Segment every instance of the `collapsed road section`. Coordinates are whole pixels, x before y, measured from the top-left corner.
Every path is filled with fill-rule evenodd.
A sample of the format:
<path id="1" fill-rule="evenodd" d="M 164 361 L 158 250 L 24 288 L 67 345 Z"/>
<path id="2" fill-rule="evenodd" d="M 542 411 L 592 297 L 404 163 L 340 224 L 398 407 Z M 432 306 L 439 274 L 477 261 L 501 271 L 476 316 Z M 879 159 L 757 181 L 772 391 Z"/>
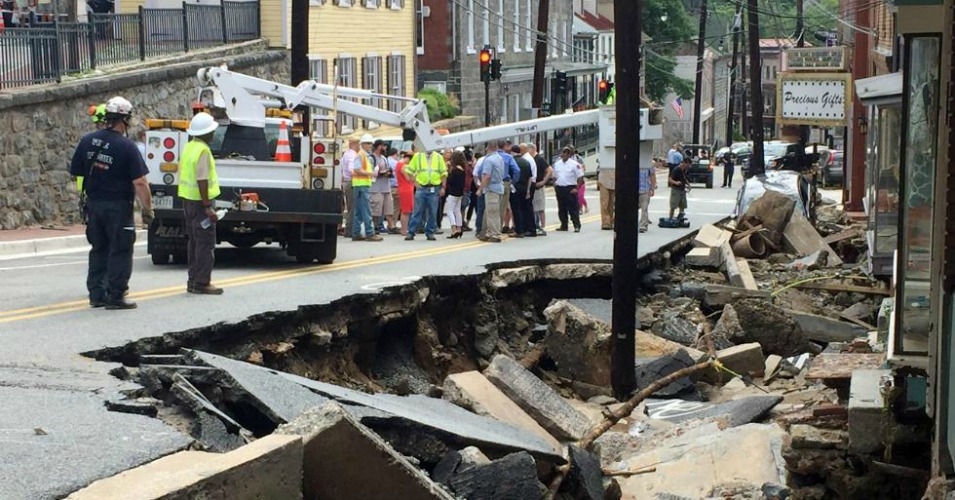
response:
<path id="1" fill-rule="evenodd" d="M 897 381 L 884 368 L 884 339 L 879 335 L 886 285 L 865 275 L 858 242 L 849 224 L 838 217 L 823 236 L 781 199 L 750 206 L 739 220 L 715 224 L 643 261 L 637 312 L 637 393 L 627 402 L 610 396 L 610 264 L 606 262 L 526 262 L 494 267 L 480 276 L 425 277 L 417 282 L 289 312 L 263 314 L 236 324 L 220 324 L 88 353 L 97 359 L 123 363 L 113 374 L 141 385 L 124 400 L 109 403 L 112 410 L 155 415 L 192 437 L 192 448 L 95 483 L 71 498 L 111 498 L 109 491 L 141 491 L 144 498 L 197 496 L 212 490 L 231 498 L 645 498 L 919 498 L 928 479 L 927 426 L 909 413 L 894 411 Z"/>

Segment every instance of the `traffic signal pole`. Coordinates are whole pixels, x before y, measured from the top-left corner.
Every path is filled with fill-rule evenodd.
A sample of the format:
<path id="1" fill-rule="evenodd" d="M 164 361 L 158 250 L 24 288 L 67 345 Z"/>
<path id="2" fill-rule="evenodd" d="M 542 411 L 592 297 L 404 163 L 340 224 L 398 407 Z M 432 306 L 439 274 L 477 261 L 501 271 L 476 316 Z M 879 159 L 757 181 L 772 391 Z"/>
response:
<path id="1" fill-rule="evenodd" d="M 490 97 L 491 65 L 492 57 L 490 45 L 486 45 L 479 53 L 480 73 L 480 77 L 484 84 L 485 96 L 485 127 L 490 126 L 491 121 L 490 112 L 490 105 L 489 101 Z"/>

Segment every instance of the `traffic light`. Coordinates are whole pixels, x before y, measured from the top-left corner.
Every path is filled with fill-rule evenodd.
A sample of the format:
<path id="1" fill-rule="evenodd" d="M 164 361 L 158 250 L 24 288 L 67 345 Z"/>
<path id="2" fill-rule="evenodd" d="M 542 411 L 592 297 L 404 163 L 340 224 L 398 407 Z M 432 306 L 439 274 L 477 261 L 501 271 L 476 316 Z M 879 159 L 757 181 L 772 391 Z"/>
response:
<path id="1" fill-rule="evenodd" d="M 607 104 L 611 94 L 614 84 L 606 80 L 600 80 L 598 84 L 598 88 L 599 94 L 598 99 L 601 104 Z"/>
<path id="2" fill-rule="evenodd" d="M 491 64 L 490 75 L 491 80 L 499 80 L 501 77 L 501 70 L 502 64 L 500 59 L 495 58 L 491 60 Z"/>
<path id="3" fill-rule="evenodd" d="M 555 75 L 556 89 L 557 93 L 564 93 L 568 90 L 567 85 L 567 75 L 565 72 L 557 71 Z"/>
<path id="4" fill-rule="evenodd" d="M 485 82 L 489 82 L 491 78 L 491 63 L 492 57 L 491 50 L 487 48 L 481 50 L 479 54 L 480 70 L 480 79 Z"/>

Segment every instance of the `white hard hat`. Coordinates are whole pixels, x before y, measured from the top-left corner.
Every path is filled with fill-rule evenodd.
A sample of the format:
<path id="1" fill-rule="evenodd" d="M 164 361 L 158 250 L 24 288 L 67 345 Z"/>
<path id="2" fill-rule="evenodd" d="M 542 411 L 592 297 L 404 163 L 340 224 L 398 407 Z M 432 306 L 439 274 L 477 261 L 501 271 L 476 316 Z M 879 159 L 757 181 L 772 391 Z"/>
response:
<path id="1" fill-rule="evenodd" d="M 110 114 L 127 115 L 131 114 L 133 106 L 127 99 L 119 96 L 115 96 L 107 101 L 105 109 L 106 113 Z"/>
<path id="2" fill-rule="evenodd" d="M 361 137 L 360 142 L 363 143 L 373 143 L 374 139 L 371 134 L 366 133 Z"/>
<path id="3" fill-rule="evenodd" d="M 200 112 L 193 117 L 187 130 L 187 134 L 194 137 L 200 137 L 208 134 L 216 130 L 219 125 L 211 115 L 205 112 Z"/>

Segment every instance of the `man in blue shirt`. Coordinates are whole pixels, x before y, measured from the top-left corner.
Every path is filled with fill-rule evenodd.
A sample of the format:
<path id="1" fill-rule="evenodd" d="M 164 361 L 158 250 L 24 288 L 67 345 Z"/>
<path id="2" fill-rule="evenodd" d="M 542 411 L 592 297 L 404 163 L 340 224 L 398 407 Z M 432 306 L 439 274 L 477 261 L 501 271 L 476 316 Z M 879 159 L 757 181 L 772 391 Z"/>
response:
<path id="1" fill-rule="evenodd" d="M 669 172 L 672 173 L 672 170 L 681 163 L 683 159 L 683 155 L 681 151 L 680 143 L 678 142 L 673 144 L 672 148 L 668 151 L 666 160 Z"/>
<path id="2" fill-rule="evenodd" d="M 504 227 L 502 232 L 507 233 L 511 230 L 509 223 L 512 217 L 510 208 L 511 180 L 520 178 L 520 169 L 510 151 L 510 141 L 500 139 L 497 143 L 497 153 L 503 161 L 504 168 L 503 179 L 504 193 L 501 202 L 500 212 L 501 216 L 501 225 Z"/>
<path id="3" fill-rule="evenodd" d="M 485 195 L 485 218 L 482 228 L 484 235 L 478 237 L 482 241 L 497 243 L 501 242 L 501 216 L 502 200 L 506 191 L 503 179 L 506 172 L 504 158 L 499 152 L 499 146 L 503 141 L 496 142 L 489 142 L 486 147 L 487 154 L 484 159 L 480 170 L 481 180 L 481 185 L 478 190 L 478 195 Z"/>

